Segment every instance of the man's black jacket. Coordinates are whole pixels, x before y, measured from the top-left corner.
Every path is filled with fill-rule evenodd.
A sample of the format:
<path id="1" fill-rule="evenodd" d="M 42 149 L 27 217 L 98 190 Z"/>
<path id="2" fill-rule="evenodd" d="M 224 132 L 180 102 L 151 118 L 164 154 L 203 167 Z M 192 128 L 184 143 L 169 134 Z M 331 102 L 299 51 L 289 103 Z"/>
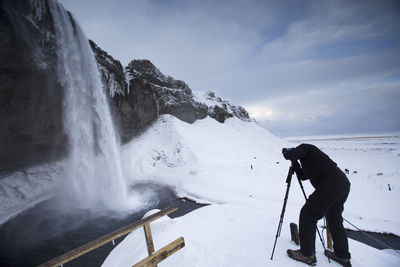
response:
<path id="1" fill-rule="evenodd" d="M 314 188 L 318 189 L 327 186 L 336 186 L 344 184 L 350 184 L 345 174 L 338 168 L 336 163 L 332 160 L 328 156 L 315 146 L 310 144 L 302 144 L 297 147 L 286 151 L 285 150 L 284 157 L 294 162 L 300 160 L 301 165 L 301 169 L 295 167 L 296 172 L 300 179 L 303 180 L 309 179 Z"/>

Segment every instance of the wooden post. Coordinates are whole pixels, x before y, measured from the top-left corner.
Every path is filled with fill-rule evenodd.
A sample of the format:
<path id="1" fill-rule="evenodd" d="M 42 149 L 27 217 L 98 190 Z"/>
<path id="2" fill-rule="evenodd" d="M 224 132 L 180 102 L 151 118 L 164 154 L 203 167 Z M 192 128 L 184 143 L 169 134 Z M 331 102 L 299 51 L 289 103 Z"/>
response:
<path id="1" fill-rule="evenodd" d="M 331 250 L 333 250 L 332 241 L 332 237 L 327 221 L 326 223 L 326 227 L 327 243 L 327 247 Z"/>
<path id="2" fill-rule="evenodd" d="M 148 223 L 143 226 L 145 235 L 146 242 L 147 246 L 148 254 L 150 256 L 155 252 L 154 245 L 151 232 L 150 225 L 149 223 Z M 157 267 L 157 264 L 154 264 L 152 265 L 149 266 L 156 267 Z"/>
<path id="3" fill-rule="evenodd" d="M 155 249 L 154 250 L 154 245 L 151 232 L 150 225 L 149 223 L 148 223 L 143 226 L 144 228 L 145 235 L 147 247 L 149 256 L 153 253 L 154 253 Z"/>
<path id="4" fill-rule="evenodd" d="M 296 223 L 290 223 L 291 240 L 295 242 L 296 245 L 299 245 L 300 244 L 298 228 Z"/>

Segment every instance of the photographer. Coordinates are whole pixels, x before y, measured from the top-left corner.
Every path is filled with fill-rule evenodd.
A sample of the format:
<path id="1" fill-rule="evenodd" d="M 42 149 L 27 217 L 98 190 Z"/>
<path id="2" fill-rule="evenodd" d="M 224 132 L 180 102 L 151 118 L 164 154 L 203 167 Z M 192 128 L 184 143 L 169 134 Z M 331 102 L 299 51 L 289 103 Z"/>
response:
<path id="1" fill-rule="evenodd" d="M 316 261 L 315 252 L 315 247 L 316 227 L 317 221 L 325 216 L 327 220 L 332 236 L 333 242 L 334 252 L 326 250 L 325 255 L 345 266 L 351 267 L 347 236 L 343 227 L 343 221 L 342 214 L 344 207 L 343 207 L 350 190 L 350 183 L 346 176 L 329 157 L 314 145 L 306 144 L 302 144 L 295 148 L 284 148 L 282 151 L 284 158 L 292 161 L 292 165 L 299 179 L 304 180 L 309 179 L 315 190 L 309 197 L 300 212 L 299 225 L 300 250 L 288 250 L 287 253 L 291 258 L 305 263 L 311 265 L 315 265 Z M 301 168 L 297 161 L 300 160 Z"/>

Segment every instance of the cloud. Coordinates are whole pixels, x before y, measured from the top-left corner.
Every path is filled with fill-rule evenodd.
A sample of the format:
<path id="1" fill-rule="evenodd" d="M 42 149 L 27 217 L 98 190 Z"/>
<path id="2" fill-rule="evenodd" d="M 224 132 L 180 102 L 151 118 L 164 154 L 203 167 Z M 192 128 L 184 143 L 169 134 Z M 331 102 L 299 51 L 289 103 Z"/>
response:
<path id="1" fill-rule="evenodd" d="M 148 58 L 164 73 L 187 82 L 193 90 L 213 90 L 219 95 L 247 108 L 258 117 L 262 117 L 277 129 L 281 129 L 278 118 L 295 134 L 304 125 L 316 132 L 326 129 L 329 117 L 329 125 L 343 125 L 343 130 L 350 129 L 337 114 L 348 113 L 355 118 L 357 109 L 340 101 L 345 97 L 356 97 L 365 88 L 385 88 L 389 82 L 400 81 L 400 65 L 397 60 L 400 56 L 400 3 L 396 1 L 278 1 L 251 0 L 247 1 L 233 0 L 229 1 L 155 0 L 120 0 L 116 1 L 96 0 L 61 0 L 67 9 L 71 10 L 88 36 L 115 58 L 121 60 L 124 66 L 134 58 Z M 364 99 L 363 103 L 374 103 L 376 99 L 383 99 L 387 91 L 378 89 L 374 98 Z M 297 108 L 291 114 L 288 108 Z M 384 101 L 375 104 L 382 105 L 384 111 Z M 373 111 L 371 105 L 366 110 Z M 357 130 L 354 123 L 353 131 Z"/>
<path id="2" fill-rule="evenodd" d="M 262 50 L 268 57 L 274 56 L 291 60 L 298 58 L 325 57 L 330 54 L 328 50 L 336 45 L 339 52 L 346 46 L 351 46 L 355 43 L 368 42 L 376 43 L 380 39 L 399 39 L 400 24 L 395 21 L 399 19 L 398 7 L 400 7 L 399 3 L 387 1 L 385 3 L 374 1 L 313 1 L 309 7 L 307 16 L 290 24 L 286 33 L 271 41 L 266 43 Z M 362 52 L 354 48 L 353 53 Z M 274 53 L 279 49 L 281 53 Z M 341 56 L 339 53 L 334 56 Z"/>
<path id="3" fill-rule="evenodd" d="M 271 130 L 273 133 L 279 133 L 284 136 L 303 135 L 311 135 L 317 132 L 321 134 L 372 133 L 395 131 L 400 130 L 400 107 L 398 104 L 400 97 L 400 82 L 396 81 L 377 85 L 377 87 L 373 87 L 357 90 L 347 92 L 343 91 L 338 94 L 332 92 L 325 94 L 319 92 L 303 94 L 299 94 L 294 102 L 292 98 L 295 96 L 272 99 L 258 106 L 250 106 L 247 110 L 253 110 L 257 113 L 253 113 L 260 124 Z M 264 110 L 275 110 L 272 116 L 262 116 Z M 281 105 L 277 109 L 276 105 Z"/>

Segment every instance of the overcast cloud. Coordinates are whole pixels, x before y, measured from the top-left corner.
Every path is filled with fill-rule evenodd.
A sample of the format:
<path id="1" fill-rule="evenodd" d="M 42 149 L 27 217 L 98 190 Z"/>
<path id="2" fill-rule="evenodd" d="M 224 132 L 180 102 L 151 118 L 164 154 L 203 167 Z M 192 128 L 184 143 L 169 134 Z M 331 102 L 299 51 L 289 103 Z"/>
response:
<path id="1" fill-rule="evenodd" d="M 64 7 L 72 12 L 88 37 L 126 66 L 132 59 L 143 58 L 149 59 L 165 74 L 184 81 L 194 90 L 212 90 L 222 97 L 245 107 L 258 122 L 274 133 L 284 136 L 348 133 L 373 133 L 400 130 L 400 1 L 394 1 L 249 1 L 233 1 L 147 0 L 61 0 Z"/>

